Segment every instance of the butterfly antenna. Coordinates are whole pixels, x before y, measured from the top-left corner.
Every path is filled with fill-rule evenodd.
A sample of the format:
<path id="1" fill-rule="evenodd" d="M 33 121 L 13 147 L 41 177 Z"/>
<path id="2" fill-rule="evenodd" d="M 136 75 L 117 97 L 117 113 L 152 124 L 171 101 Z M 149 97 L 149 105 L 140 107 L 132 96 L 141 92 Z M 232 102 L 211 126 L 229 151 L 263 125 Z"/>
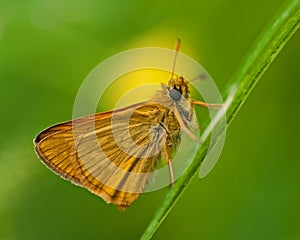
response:
<path id="1" fill-rule="evenodd" d="M 202 73 L 198 75 L 190 80 L 189 81 L 189 82 L 193 82 L 198 81 L 207 80 L 208 78 L 207 74 L 206 73 Z"/>
<path id="2" fill-rule="evenodd" d="M 180 47 L 181 42 L 179 38 L 177 38 L 175 44 L 175 51 L 173 63 L 171 75 L 171 79 L 173 79 L 173 77 L 175 69 L 177 57 Z"/>

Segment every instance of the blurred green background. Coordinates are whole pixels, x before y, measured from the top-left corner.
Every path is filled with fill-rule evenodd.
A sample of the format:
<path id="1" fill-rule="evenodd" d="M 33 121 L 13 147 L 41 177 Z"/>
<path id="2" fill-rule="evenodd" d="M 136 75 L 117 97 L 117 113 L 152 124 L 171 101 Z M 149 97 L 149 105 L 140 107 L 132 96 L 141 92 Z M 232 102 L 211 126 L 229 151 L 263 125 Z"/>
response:
<path id="1" fill-rule="evenodd" d="M 126 212 L 121 212 L 94 195 L 61 179 L 46 168 L 35 155 L 32 140 L 39 131 L 52 124 L 71 119 L 74 99 L 82 81 L 96 65 L 110 56 L 131 48 L 151 46 L 173 48 L 175 37 L 180 37 L 183 43 L 181 51 L 199 61 L 211 75 L 221 90 L 266 24 L 284 2 L 280 0 L 174 1 L 120 1 L 16 0 L 0 0 L 0 107 L 1 111 L 0 128 L 0 240 L 29 239 L 138 239 L 163 201 L 167 189 L 143 194 Z M 293 240 L 300 239 L 300 174 L 298 125 L 299 121 L 299 78 L 300 35 L 298 31 L 261 80 L 228 130 L 224 150 L 214 170 L 204 179 L 195 178 L 152 239 L 238 239 L 278 239 Z"/>

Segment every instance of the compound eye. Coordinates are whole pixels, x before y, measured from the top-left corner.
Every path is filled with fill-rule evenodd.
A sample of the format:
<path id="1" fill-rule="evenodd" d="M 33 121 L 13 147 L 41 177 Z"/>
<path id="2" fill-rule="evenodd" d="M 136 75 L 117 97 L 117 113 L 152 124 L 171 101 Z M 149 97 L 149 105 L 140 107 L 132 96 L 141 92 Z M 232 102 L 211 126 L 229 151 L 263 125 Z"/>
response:
<path id="1" fill-rule="evenodd" d="M 179 101 L 181 99 L 181 95 L 182 95 L 180 91 L 181 90 L 179 90 L 175 88 L 173 88 L 172 90 L 171 88 L 170 94 L 171 98 L 175 101 Z"/>

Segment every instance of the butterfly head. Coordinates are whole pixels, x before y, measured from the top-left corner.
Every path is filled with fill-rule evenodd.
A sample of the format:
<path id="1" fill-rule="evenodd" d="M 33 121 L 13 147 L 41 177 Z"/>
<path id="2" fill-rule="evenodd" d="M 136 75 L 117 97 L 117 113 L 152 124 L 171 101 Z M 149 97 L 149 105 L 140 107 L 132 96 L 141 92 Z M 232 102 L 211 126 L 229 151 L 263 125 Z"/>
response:
<path id="1" fill-rule="evenodd" d="M 174 101 L 179 101 L 183 95 L 184 98 L 189 98 L 190 95 L 189 82 L 186 80 L 181 76 L 180 76 L 175 79 L 170 79 L 168 83 L 168 87 L 170 96 Z"/>

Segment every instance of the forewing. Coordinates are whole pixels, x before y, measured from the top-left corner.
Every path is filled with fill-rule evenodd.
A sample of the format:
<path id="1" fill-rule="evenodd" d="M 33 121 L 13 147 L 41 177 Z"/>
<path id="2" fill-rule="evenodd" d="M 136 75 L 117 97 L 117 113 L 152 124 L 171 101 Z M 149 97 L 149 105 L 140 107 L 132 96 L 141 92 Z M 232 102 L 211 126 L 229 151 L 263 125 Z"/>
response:
<path id="1" fill-rule="evenodd" d="M 92 192 L 101 197 L 107 202 L 111 202 L 119 206 L 119 208 L 126 208 L 134 201 L 143 190 L 150 179 L 157 160 L 160 156 L 161 150 L 167 136 L 165 129 L 160 124 L 164 116 L 166 109 L 158 104 L 141 104 L 115 111 L 97 114 L 93 116 L 88 116 L 72 121 L 56 125 L 45 130 L 36 137 L 35 141 L 37 153 L 45 164 L 51 169 L 66 179 L 70 180 L 74 183 L 85 187 Z"/>

